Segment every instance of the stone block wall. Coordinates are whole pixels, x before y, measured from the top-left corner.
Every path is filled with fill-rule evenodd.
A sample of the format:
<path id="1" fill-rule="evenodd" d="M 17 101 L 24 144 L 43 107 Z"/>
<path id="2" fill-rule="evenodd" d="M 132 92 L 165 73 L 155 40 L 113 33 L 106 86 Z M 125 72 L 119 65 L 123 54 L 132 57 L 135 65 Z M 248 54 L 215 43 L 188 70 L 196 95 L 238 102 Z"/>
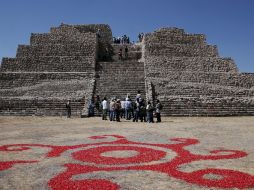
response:
<path id="1" fill-rule="evenodd" d="M 84 33 L 90 32 L 95 33 L 98 31 L 99 28 L 100 32 L 99 31 L 100 36 L 99 41 L 101 41 L 105 43 L 110 43 L 111 45 L 112 41 L 112 32 L 110 26 L 106 24 L 90 24 L 86 25 L 75 25 L 73 26 L 81 32 Z"/>
<path id="2" fill-rule="evenodd" d="M 105 57 L 109 57 L 112 56 L 113 51 L 112 42 L 112 32 L 109 25 L 105 24 L 96 24 L 78 25 L 73 25 L 61 24 L 60 27 L 52 27 L 51 30 L 52 33 L 58 32 L 59 28 L 70 27 L 72 27 L 78 30 L 79 32 L 84 33 L 90 33 L 97 34 L 98 40 L 98 51 L 97 57 L 98 61 L 105 61 Z M 112 59 L 107 59 L 110 60 Z"/>

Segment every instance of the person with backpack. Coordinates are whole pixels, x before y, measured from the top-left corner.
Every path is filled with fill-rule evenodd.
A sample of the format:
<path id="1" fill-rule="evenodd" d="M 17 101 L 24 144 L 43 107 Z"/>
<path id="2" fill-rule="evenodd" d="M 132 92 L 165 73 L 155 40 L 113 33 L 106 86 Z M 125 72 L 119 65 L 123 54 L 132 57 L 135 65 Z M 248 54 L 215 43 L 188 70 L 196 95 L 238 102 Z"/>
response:
<path id="1" fill-rule="evenodd" d="M 161 122 L 161 111 L 163 107 L 159 100 L 157 98 L 156 103 L 156 108 L 155 112 L 156 112 L 157 123 Z"/>

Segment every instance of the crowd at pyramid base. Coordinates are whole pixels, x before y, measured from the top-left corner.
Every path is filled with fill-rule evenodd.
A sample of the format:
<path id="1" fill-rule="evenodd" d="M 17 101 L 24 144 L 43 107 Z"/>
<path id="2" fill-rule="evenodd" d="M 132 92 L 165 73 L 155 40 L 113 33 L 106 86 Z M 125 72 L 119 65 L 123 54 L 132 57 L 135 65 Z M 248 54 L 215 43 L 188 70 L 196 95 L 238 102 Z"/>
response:
<path id="1" fill-rule="evenodd" d="M 32 33 L 30 39 L 30 45 L 18 45 L 16 58 L 3 58 L 0 69 L 0 115 L 26 116 L 30 115 L 43 116 L 66 116 L 66 102 L 70 99 L 72 110 L 72 115 L 79 116 L 87 114 L 88 103 L 95 97 L 124 99 L 128 93 L 134 100 L 138 90 L 146 101 L 155 103 L 158 98 L 163 106 L 162 115 L 167 116 L 231 116 L 254 115 L 254 73 L 241 73 L 232 59 L 220 57 L 216 46 L 207 44 L 204 34 L 189 34 L 178 28 L 162 28 L 154 32 L 145 34 L 139 43 L 114 43 L 110 26 L 103 24 L 77 25 L 60 24 L 60 26 L 51 28 L 49 33 Z M 128 55 L 119 58 L 119 52 L 128 48 Z"/>

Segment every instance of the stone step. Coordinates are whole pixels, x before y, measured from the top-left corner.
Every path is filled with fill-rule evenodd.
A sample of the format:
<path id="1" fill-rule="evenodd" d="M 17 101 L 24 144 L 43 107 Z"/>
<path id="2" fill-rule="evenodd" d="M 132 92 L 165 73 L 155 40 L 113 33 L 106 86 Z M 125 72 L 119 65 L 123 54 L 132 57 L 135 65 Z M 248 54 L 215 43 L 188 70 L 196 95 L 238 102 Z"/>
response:
<path id="1" fill-rule="evenodd" d="M 80 73 L 75 72 L 71 73 L 51 73 L 53 72 L 45 73 L 42 72 L 38 73 L 23 73 L 25 72 L 20 73 L 16 72 L 15 74 L 14 72 L 8 73 L 1 73 L 0 71 L 0 88 L 3 89 L 9 89 L 17 87 L 28 86 L 34 85 L 45 82 L 55 81 L 59 81 L 80 80 L 84 80 L 88 79 L 89 80 L 94 79 L 94 77 L 95 73 L 86 72 Z"/>
<path id="2" fill-rule="evenodd" d="M 13 99 L 0 99 L 0 114 L 3 115 L 12 115 L 16 116 L 23 115 L 39 115 L 64 116 L 66 115 L 66 111 L 65 104 L 68 100 L 59 100 L 55 99 L 51 100 L 46 99 L 42 100 L 37 100 L 33 99 L 29 100 Z M 77 101 L 72 101 L 71 103 L 72 111 L 72 115 L 79 116 L 81 115 L 81 110 L 82 112 L 84 102 L 83 102 L 79 100 Z"/>
<path id="3" fill-rule="evenodd" d="M 218 55 L 218 53 L 217 46 L 208 45 L 192 44 L 166 44 L 158 43 L 160 44 L 153 43 L 153 45 L 152 46 L 146 45 L 146 50 L 150 55 L 154 55 L 159 56 L 159 55 L 173 57 L 181 57 L 185 56 L 190 57 L 197 57 L 195 56 L 204 57 L 217 57 Z"/>
<path id="4" fill-rule="evenodd" d="M 144 63 L 142 62 L 140 62 L 132 60 L 125 60 L 127 61 L 122 61 L 106 62 L 97 62 L 97 65 L 103 67 L 103 68 L 106 67 L 108 68 L 114 66 L 121 66 L 123 65 L 136 67 L 134 66 L 140 66 L 144 67 Z"/>
<path id="5" fill-rule="evenodd" d="M 191 71 L 193 72 L 180 71 L 178 72 L 172 71 L 168 72 L 159 72 L 149 73 L 145 76 L 151 81 L 170 81 L 192 83 L 210 84 L 214 84 L 223 86 L 240 87 L 249 88 L 253 87 L 254 81 L 254 75 L 252 76 L 247 75 L 239 73 L 221 72 L 202 72 L 196 71 L 198 72 Z"/>
<path id="6" fill-rule="evenodd" d="M 80 44 L 80 41 L 83 42 L 85 38 L 86 40 L 87 38 L 86 43 L 87 44 L 91 45 L 94 44 L 94 43 L 96 35 L 92 33 L 81 33 L 77 31 L 75 31 L 75 35 L 73 32 L 74 35 L 69 35 L 64 31 L 62 31 L 58 29 L 58 31 L 57 32 L 45 33 L 32 33 L 30 39 L 30 44 L 35 46 L 38 45 L 49 44 L 47 45 L 62 44 L 66 44 L 70 43 L 75 44 Z"/>
<path id="7" fill-rule="evenodd" d="M 123 51 L 122 56 L 122 60 L 126 61 L 127 60 L 137 60 L 141 59 L 142 55 L 142 52 L 138 52 L 139 51 L 135 52 L 128 52 L 127 57 Z M 120 59 L 118 53 L 119 52 L 114 52 L 116 53 L 112 56 L 112 60 L 115 61 L 119 61 Z"/>
<path id="8" fill-rule="evenodd" d="M 95 94 L 101 96 L 101 97 L 105 96 L 109 98 L 116 97 L 122 99 L 126 98 L 126 94 L 130 94 L 132 99 L 135 99 L 138 90 L 142 90 L 142 94 L 145 94 L 145 84 L 144 63 L 135 61 L 120 61 L 116 62 L 108 62 L 110 63 L 101 62 L 97 63 L 96 70 L 96 83 Z"/>
<path id="9" fill-rule="evenodd" d="M 157 34 L 153 34 L 153 37 L 149 40 L 155 40 L 159 39 L 162 43 L 173 44 L 199 44 L 206 45 L 205 38 L 206 40 L 205 35 L 201 34 L 174 34 L 174 35 L 167 33 L 159 33 Z"/>
<path id="10" fill-rule="evenodd" d="M 123 74 L 125 75 L 123 77 L 122 73 L 119 73 L 119 75 L 116 74 L 112 75 L 105 75 L 101 76 L 101 75 L 98 77 L 96 77 L 97 81 L 103 81 L 108 80 L 106 81 L 111 82 L 113 81 L 117 83 L 117 81 L 123 81 L 128 80 L 124 83 L 133 83 L 131 82 L 135 80 L 142 81 L 140 80 L 144 79 L 144 75 L 142 76 L 143 75 L 137 76 Z M 143 85 L 143 82 L 142 83 Z"/>
<path id="11" fill-rule="evenodd" d="M 114 72 L 123 73 L 144 73 L 144 68 L 140 67 L 134 68 L 127 67 L 121 66 L 123 67 L 112 67 L 112 69 L 106 68 L 108 69 L 101 69 L 103 68 L 97 69 L 96 68 L 97 72 L 98 73 L 102 73 L 100 74 L 106 73 L 104 74 L 111 73 L 116 73 Z"/>
<path id="12" fill-rule="evenodd" d="M 141 51 L 141 45 L 126 44 L 111 44 L 115 53 L 118 53 L 121 48 L 124 53 L 125 47 L 127 47 L 129 52 L 132 51 Z"/>
<path id="13" fill-rule="evenodd" d="M 170 96 L 193 97 L 207 96 L 216 99 L 216 98 L 231 97 L 253 97 L 254 93 L 254 89 L 245 88 L 241 87 L 233 87 L 217 85 L 206 84 L 194 83 L 171 83 L 169 81 L 167 85 L 167 83 L 157 84 L 154 85 L 156 94 L 161 97 L 166 96 L 164 97 Z"/>
<path id="14" fill-rule="evenodd" d="M 77 57 L 73 56 L 67 57 L 69 56 L 62 57 L 58 56 L 54 57 L 47 57 L 43 56 L 45 57 L 33 57 L 11 58 L 4 58 L 2 62 L 1 69 L 2 72 L 14 72 L 21 71 L 32 72 L 30 71 L 43 72 L 47 71 L 56 72 L 84 72 L 88 71 L 95 70 L 95 58 L 90 56 L 86 57 Z"/>
<path id="15" fill-rule="evenodd" d="M 95 50 L 96 47 L 87 46 L 67 45 L 51 45 L 37 46 L 23 45 L 19 45 L 17 50 L 16 57 L 22 57 L 45 56 L 89 56 L 94 55 L 95 57 Z"/>
<path id="16" fill-rule="evenodd" d="M 157 56 L 149 56 L 149 57 L 146 62 L 146 66 L 153 72 L 158 72 L 163 70 L 165 72 L 174 71 L 187 71 L 192 72 L 190 71 L 211 72 L 233 72 L 237 73 L 238 69 L 233 60 L 229 58 L 211 57 L 177 57 Z"/>

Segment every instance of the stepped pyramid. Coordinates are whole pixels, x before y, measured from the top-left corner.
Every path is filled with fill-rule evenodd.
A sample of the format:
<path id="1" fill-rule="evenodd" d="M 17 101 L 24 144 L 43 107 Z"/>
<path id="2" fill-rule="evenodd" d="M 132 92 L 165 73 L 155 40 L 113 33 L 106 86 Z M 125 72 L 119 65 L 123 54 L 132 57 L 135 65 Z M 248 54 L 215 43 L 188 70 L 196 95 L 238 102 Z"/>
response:
<path id="1" fill-rule="evenodd" d="M 215 116 L 238 115 L 254 115 L 254 73 L 240 73 L 232 58 L 220 58 L 216 46 L 208 45 L 203 34 L 186 34 L 183 29 L 173 28 L 163 28 L 151 33 L 145 34 L 142 42 L 137 44 L 112 44 L 112 33 L 110 27 L 104 24 L 76 25 L 62 24 L 58 27 L 52 27 L 49 33 L 41 34 L 31 34 L 30 45 L 18 45 L 16 58 L 3 58 L 0 70 L 0 115 L 65 115 L 65 102 L 71 99 L 73 115 L 79 116 L 91 98 L 97 95 L 108 98 L 115 97 L 122 99 L 129 93 L 134 100 L 137 90 L 141 91 L 143 97 L 154 102 L 156 98 L 160 99 L 164 107 L 162 115 L 189 116 Z M 127 45 L 129 52 L 128 58 L 119 61 L 117 55 L 120 48 L 124 49 Z"/>

